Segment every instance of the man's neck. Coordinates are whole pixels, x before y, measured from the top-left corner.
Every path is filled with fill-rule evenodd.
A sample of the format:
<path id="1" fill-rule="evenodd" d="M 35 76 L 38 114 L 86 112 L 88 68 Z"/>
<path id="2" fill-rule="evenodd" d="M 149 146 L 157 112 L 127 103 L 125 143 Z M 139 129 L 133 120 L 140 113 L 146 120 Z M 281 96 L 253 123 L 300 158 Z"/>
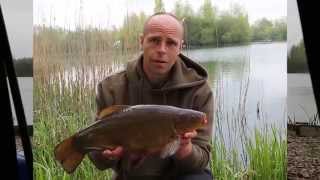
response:
<path id="1" fill-rule="evenodd" d="M 152 76 L 150 77 L 145 73 L 150 83 L 153 88 L 160 88 L 164 85 L 168 78 L 169 74 L 169 72 L 167 75 L 163 76 Z"/>

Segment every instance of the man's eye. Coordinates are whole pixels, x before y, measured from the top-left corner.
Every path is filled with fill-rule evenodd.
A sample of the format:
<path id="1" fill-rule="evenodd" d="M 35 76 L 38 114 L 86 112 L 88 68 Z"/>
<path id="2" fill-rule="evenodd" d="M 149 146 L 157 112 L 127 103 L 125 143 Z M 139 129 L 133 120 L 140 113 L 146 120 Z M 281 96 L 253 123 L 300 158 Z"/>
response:
<path id="1" fill-rule="evenodd" d="M 170 46 L 177 46 L 177 43 L 173 41 L 170 41 L 166 43 Z"/>
<path id="2" fill-rule="evenodd" d="M 159 43 L 160 41 L 160 39 L 156 38 L 152 38 L 151 37 L 150 42 L 155 43 Z"/>

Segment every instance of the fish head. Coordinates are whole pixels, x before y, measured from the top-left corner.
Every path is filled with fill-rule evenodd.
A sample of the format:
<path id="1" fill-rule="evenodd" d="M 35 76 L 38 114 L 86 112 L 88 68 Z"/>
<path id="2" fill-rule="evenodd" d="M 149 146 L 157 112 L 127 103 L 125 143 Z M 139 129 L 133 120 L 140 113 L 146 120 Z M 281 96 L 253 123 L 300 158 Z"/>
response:
<path id="1" fill-rule="evenodd" d="M 206 114 L 202 112 L 189 109 L 187 110 L 181 111 L 178 116 L 175 120 L 175 130 L 179 133 L 183 133 L 192 131 L 199 128 L 203 127 L 208 123 Z"/>

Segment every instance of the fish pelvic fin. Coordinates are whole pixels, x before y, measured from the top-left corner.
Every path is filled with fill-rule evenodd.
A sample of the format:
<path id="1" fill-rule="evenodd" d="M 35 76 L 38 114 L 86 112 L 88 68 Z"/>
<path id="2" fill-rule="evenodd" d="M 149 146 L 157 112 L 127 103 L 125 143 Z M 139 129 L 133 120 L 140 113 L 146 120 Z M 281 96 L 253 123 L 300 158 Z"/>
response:
<path id="1" fill-rule="evenodd" d="M 69 174 L 74 172 L 74 171 L 79 165 L 83 159 L 85 154 L 77 149 L 73 142 L 75 137 L 73 136 L 70 137 L 64 140 L 59 144 L 56 146 L 54 151 L 55 159 L 60 162 L 60 163 L 65 171 L 69 173 Z"/>
<path id="2" fill-rule="evenodd" d="M 130 107 L 129 105 L 114 105 L 110 106 L 101 110 L 97 115 L 97 119 L 101 119 L 114 113 L 119 112 Z"/>

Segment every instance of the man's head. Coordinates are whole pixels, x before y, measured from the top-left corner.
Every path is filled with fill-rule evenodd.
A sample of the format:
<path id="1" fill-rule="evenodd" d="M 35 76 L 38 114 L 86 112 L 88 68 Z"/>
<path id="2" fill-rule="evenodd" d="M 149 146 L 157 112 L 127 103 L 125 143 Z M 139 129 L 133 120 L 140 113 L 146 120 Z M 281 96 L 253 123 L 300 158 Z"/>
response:
<path id="1" fill-rule="evenodd" d="M 167 76 L 171 68 L 175 63 L 181 50 L 183 42 L 183 27 L 181 23 L 174 15 L 167 13 L 159 13 L 152 16 L 145 22 L 143 35 L 141 35 L 140 40 L 141 47 L 143 48 L 143 67 L 144 71 L 150 80 L 155 80 Z"/>

